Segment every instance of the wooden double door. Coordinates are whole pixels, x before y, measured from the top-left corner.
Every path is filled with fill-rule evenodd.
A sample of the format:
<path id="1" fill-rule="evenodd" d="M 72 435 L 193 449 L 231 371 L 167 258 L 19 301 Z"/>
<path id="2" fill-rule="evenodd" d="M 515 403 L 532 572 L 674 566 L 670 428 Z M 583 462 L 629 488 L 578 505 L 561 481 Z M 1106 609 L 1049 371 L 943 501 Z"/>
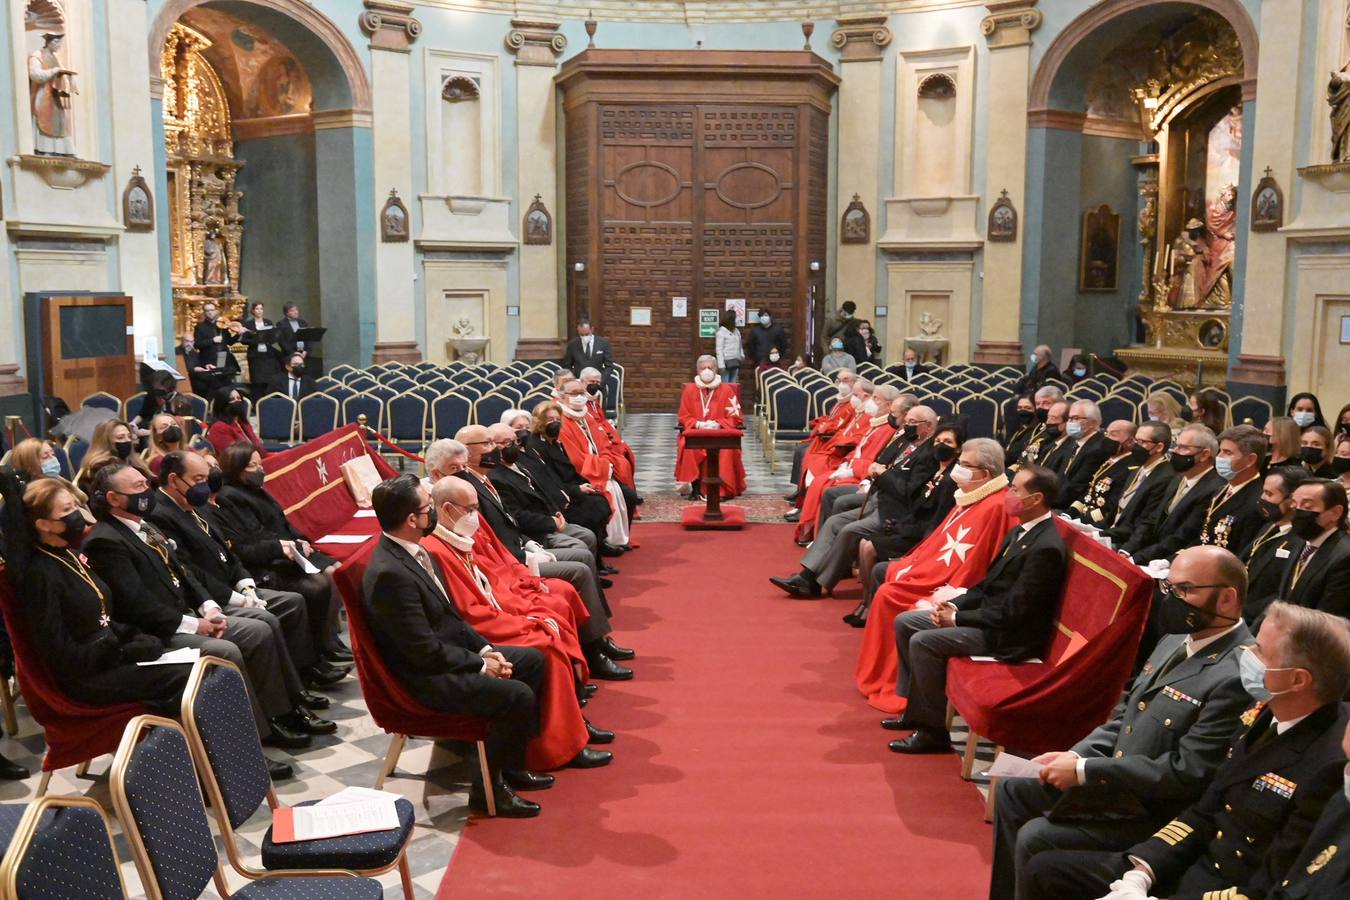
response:
<path id="1" fill-rule="evenodd" d="M 559 79 L 566 93 L 566 235 L 571 319 L 587 314 L 626 368 L 625 402 L 633 410 L 672 410 L 699 354 L 713 352 L 714 338 L 700 332 L 701 311 L 723 311 L 728 299 L 744 298 L 748 313 L 762 306 L 790 329 L 795 347 L 805 346 L 808 290 L 825 257 L 828 168 L 828 97 L 834 83 L 827 63 L 810 53 L 735 54 L 739 57 L 771 57 L 723 74 L 706 72 L 707 56 L 650 52 L 647 62 L 617 74 L 605 66 L 604 54 L 643 55 L 628 51 L 587 51 L 565 67 Z"/>

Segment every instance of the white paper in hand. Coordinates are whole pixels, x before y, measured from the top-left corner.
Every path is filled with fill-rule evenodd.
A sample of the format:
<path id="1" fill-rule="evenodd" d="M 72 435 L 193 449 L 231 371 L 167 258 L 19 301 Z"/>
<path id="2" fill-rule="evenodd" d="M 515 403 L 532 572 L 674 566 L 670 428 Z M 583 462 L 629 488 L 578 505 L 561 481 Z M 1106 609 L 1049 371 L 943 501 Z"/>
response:
<path id="1" fill-rule="evenodd" d="M 195 647 L 181 647 L 181 648 L 163 653 L 158 659 L 138 663 L 139 666 L 149 666 L 173 664 L 194 664 L 200 657 L 200 649 Z"/>
<path id="2" fill-rule="evenodd" d="M 1031 761 L 1005 752 L 1000 752 L 995 758 L 991 766 L 986 773 L 989 777 L 1010 778 L 1039 778 L 1042 766 Z"/>
<path id="3" fill-rule="evenodd" d="M 297 549 L 294 552 L 294 559 L 300 566 L 304 574 L 309 575 L 315 575 L 321 572 L 312 562 Z"/>

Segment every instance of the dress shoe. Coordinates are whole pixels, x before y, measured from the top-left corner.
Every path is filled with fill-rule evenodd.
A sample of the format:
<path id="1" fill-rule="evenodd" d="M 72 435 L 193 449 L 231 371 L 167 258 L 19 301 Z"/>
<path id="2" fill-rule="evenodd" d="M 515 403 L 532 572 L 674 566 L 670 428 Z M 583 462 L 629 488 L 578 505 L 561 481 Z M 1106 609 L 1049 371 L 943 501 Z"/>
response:
<path id="1" fill-rule="evenodd" d="M 602 556 L 611 558 L 621 556 L 624 551 L 622 548 L 608 543 L 606 543 L 601 546 L 600 551 Z"/>
<path id="2" fill-rule="evenodd" d="M 799 509 L 794 509 L 783 515 L 784 522 L 792 523 L 796 523 L 799 521 L 801 512 Z"/>
<path id="3" fill-rule="evenodd" d="M 0 754 L 0 779 L 13 781 L 22 780 L 28 778 L 31 774 L 29 769 L 10 760 L 6 757 Z"/>
<path id="4" fill-rule="evenodd" d="M 588 743 L 594 745 L 600 745 L 609 744 L 613 742 L 615 738 L 615 732 L 596 728 L 587 720 L 585 720 L 588 736 Z"/>
<path id="5" fill-rule="evenodd" d="M 597 571 L 598 575 L 609 576 L 620 574 L 620 570 L 612 565 L 605 564 L 598 567 Z"/>
<path id="6" fill-rule="evenodd" d="M 594 695 L 599 690 L 599 686 L 593 683 L 587 683 L 582 686 L 582 695 L 588 698 Z"/>
<path id="7" fill-rule="evenodd" d="M 350 665 L 354 658 L 351 650 L 344 646 L 330 648 L 322 654 L 323 659 L 335 665 Z"/>
<path id="8" fill-rule="evenodd" d="M 535 773 L 526 769 L 516 770 L 504 770 L 502 772 L 504 781 L 514 791 L 544 790 L 553 786 L 556 778 L 552 775 Z"/>
<path id="9" fill-rule="evenodd" d="M 566 768 L 578 768 L 582 769 L 602 767 L 607 765 L 612 761 L 613 755 L 610 751 L 597 751 L 588 747 L 580 750 L 576 756 L 566 764 Z"/>
<path id="10" fill-rule="evenodd" d="M 519 797 L 506 784 L 499 784 L 494 791 L 494 797 L 496 816 L 504 818 L 524 818 L 535 817 L 540 814 L 541 807 L 537 804 Z M 471 790 L 469 796 L 470 811 L 487 814 L 486 793 L 480 785 L 475 785 Z"/>
<path id="11" fill-rule="evenodd" d="M 291 750 L 308 748 L 311 744 L 311 739 L 308 734 L 292 729 L 286 721 L 287 716 L 282 716 L 270 720 L 270 733 L 261 740 L 263 744 L 281 749 Z"/>
<path id="12" fill-rule="evenodd" d="M 300 694 L 300 702 L 306 707 L 312 710 L 326 709 L 331 706 L 331 702 L 329 698 L 323 695 L 309 691 L 302 691 Z"/>
<path id="13" fill-rule="evenodd" d="M 783 496 L 784 501 L 790 503 L 794 504 L 800 499 L 800 492 L 793 492 Z"/>
<path id="14" fill-rule="evenodd" d="M 600 588 L 608 589 L 613 587 L 613 582 L 611 579 L 603 577 L 597 577 L 597 583 Z"/>
<path id="15" fill-rule="evenodd" d="M 917 726 L 902 716 L 900 717 L 883 719 L 880 724 L 883 729 L 897 731 L 914 730 Z"/>
<path id="16" fill-rule="evenodd" d="M 267 758 L 267 768 L 270 781 L 278 781 L 288 779 L 294 777 L 294 768 L 290 763 L 284 762 L 280 762 Z"/>
<path id="17" fill-rule="evenodd" d="M 348 674 L 349 669 L 326 666 L 315 666 L 308 669 L 303 673 L 303 680 L 306 687 L 312 689 L 319 689 L 331 687 L 342 681 Z"/>
<path id="18" fill-rule="evenodd" d="M 770 582 L 791 596 L 801 598 L 810 598 L 819 597 L 822 592 L 819 585 L 798 574 L 787 578 L 775 577 L 770 577 Z"/>
<path id="19" fill-rule="evenodd" d="M 634 674 L 632 670 L 617 664 L 603 652 L 597 651 L 588 662 L 591 676 L 597 679 L 614 681 L 631 680 Z"/>
<path id="20" fill-rule="evenodd" d="M 889 749 L 894 752 L 905 754 L 943 754 L 952 752 L 951 740 L 947 733 L 939 730 L 924 728 L 920 728 L 907 738 L 889 742 Z"/>
<path id="21" fill-rule="evenodd" d="M 308 735 L 324 735 L 336 733 L 337 727 L 335 722 L 316 717 L 301 705 L 297 705 L 292 711 L 278 718 L 282 725 L 292 731 Z"/>
<path id="22" fill-rule="evenodd" d="M 842 617 L 842 621 L 855 628 L 860 628 L 865 627 L 868 611 L 868 605 L 860 603 L 854 610 Z"/>
<path id="23" fill-rule="evenodd" d="M 636 653 L 632 649 L 621 647 L 615 644 L 610 636 L 606 636 L 601 643 L 601 649 L 610 659 L 624 661 L 631 660 L 636 657 Z"/>
<path id="24" fill-rule="evenodd" d="M 687 498 L 689 502 L 706 502 L 706 497 L 701 493 L 691 493 Z"/>

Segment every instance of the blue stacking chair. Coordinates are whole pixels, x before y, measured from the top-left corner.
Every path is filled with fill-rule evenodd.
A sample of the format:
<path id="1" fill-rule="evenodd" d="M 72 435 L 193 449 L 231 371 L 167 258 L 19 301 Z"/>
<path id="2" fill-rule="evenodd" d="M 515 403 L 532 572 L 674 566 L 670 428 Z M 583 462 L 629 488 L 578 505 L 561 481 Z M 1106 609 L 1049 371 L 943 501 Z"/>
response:
<path id="1" fill-rule="evenodd" d="M 812 395 L 814 415 L 816 417 L 826 415 L 832 407 L 834 402 L 838 395 L 836 387 L 827 381 L 812 387 L 807 387 L 808 392 Z"/>
<path id="2" fill-rule="evenodd" d="M 366 427 L 380 433 L 383 429 L 384 400 L 369 393 L 359 393 L 346 399 L 342 405 L 342 421 L 344 425 L 357 423 L 361 415 L 366 416 Z"/>
<path id="3" fill-rule="evenodd" d="M 795 384 L 779 383 L 769 389 L 765 420 L 765 446 L 769 457 L 770 473 L 775 474 L 777 444 L 781 441 L 801 441 L 810 435 L 812 396 L 807 390 Z"/>
<path id="4" fill-rule="evenodd" d="M 528 372 L 532 365 L 526 361 L 517 359 L 510 362 L 503 368 L 518 375 Z"/>
<path id="5" fill-rule="evenodd" d="M 353 375 L 359 371 L 356 368 L 348 364 L 340 364 L 333 367 L 329 370 L 329 376 L 338 380 L 345 380 L 348 375 Z"/>
<path id="6" fill-rule="evenodd" d="M 551 382 L 552 376 L 548 373 L 535 368 L 522 374 L 518 380 L 527 384 L 532 388 Z"/>
<path id="7" fill-rule="evenodd" d="M 400 393 L 405 393 L 417 385 L 416 381 L 403 375 L 400 375 L 392 379 L 381 383 L 387 387 Z"/>
<path id="8" fill-rule="evenodd" d="M 328 898 L 335 900 L 380 900 L 384 894 L 378 882 L 340 871 L 284 872 L 258 878 L 232 894 L 228 891 L 215 846 L 187 739 L 178 724 L 167 718 L 144 715 L 129 721 L 110 771 L 112 802 L 127 838 L 141 880 L 149 896 L 172 900 L 196 900 L 214 880 L 218 894 L 231 900 L 282 900 L 289 897 Z M 255 747 L 258 743 L 256 728 L 249 728 Z"/>
<path id="9" fill-rule="evenodd" d="M 517 406 L 518 399 L 494 392 L 479 398 L 475 404 L 475 422 L 481 425 L 489 426 L 497 423 L 501 414 L 507 410 Z"/>
<path id="10" fill-rule="evenodd" d="M 412 379 L 419 384 L 428 384 L 440 379 L 443 374 L 435 368 L 430 368 L 419 371 Z"/>
<path id="11" fill-rule="evenodd" d="M 1137 421 L 1138 405 L 1126 397 L 1113 395 L 1104 398 L 1097 403 L 1102 417 L 1102 428 L 1108 427 L 1111 422 L 1122 419 L 1133 422 Z"/>
<path id="12" fill-rule="evenodd" d="M 449 393 L 433 401 L 431 409 L 432 415 L 432 429 L 433 439 L 453 438 L 460 428 L 470 424 L 473 410 L 473 400 L 458 393 Z"/>
<path id="13" fill-rule="evenodd" d="M 0 895 L 9 898 L 57 898 L 78 897 L 82 900 L 122 900 L 126 895 L 108 818 L 103 809 L 92 798 L 67 796 L 63 797 L 43 797 L 30 804 L 14 804 L 0 807 L 0 821 L 14 828 L 5 828 L 4 844 L 8 846 L 0 872 Z"/>
<path id="14" fill-rule="evenodd" d="M 618 419 L 623 406 L 623 376 L 621 368 L 616 366 L 608 372 L 604 380 L 604 414 L 613 421 Z"/>
<path id="15" fill-rule="evenodd" d="M 274 392 L 259 399 L 257 403 L 258 417 L 258 435 L 265 449 L 271 452 L 287 449 L 295 443 L 295 425 L 297 413 L 297 402 L 286 394 Z"/>
<path id="16" fill-rule="evenodd" d="M 535 364 L 532 368 L 533 371 L 540 371 L 544 373 L 551 379 L 554 374 L 562 370 L 562 366 L 557 362 L 553 360 L 545 360 Z"/>
<path id="17" fill-rule="evenodd" d="M 446 392 L 430 385 L 425 384 L 420 384 L 406 393 L 422 397 L 429 405 Z"/>
<path id="18" fill-rule="evenodd" d="M 68 480 L 73 480 L 75 475 L 78 470 L 72 469 L 69 454 L 63 446 L 54 444 L 53 451 L 61 467 L 61 476 Z M 0 690 L 5 689 L 1 685 Z"/>
<path id="19" fill-rule="evenodd" d="M 341 384 L 326 390 L 324 392 L 335 399 L 340 406 L 348 397 L 353 396 L 359 392 L 345 384 Z"/>
<path id="20" fill-rule="evenodd" d="M 134 394 L 126 398 L 123 402 L 120 415 L 124 420 L 129 421 L 138 414 L 146 393 L 142 391 Z"/>
<path id="21" fill-rule="evenodd" d="M 401 448 L 420 455 L 426 443 L 428 412 L 428 400 L 411 392 L 391 398 L 386 404 L 386 417 L 389 439 Z M 405 458 L 400 457 L 400 462 Z"/>
<path id="22" fill-rule="evenodd" d="M 302 442 L 311 440 L 337 429 L 340 405 L 337 399 L 321 391 L 302 398 L 299 403 L 299 437 Z"/>
<path id="23" fill-rule="evenodd" d="M 535 407 L 541 403 L 552 401 L 551 389 L 546 389 L 532 393 L 521 399 L 519 408 L 524 409 L 532 414 Z"/>
<path id="24" fill-rule="evenodd" d="M 1272 416 L 1273 412 L 1271 405 L 1268 401 L 1252 396 L 1244 396 L 1233 402 L 1230 407 L 1231 422 L 1235 425 L 1248 423 L 1262 429 Z"/>
<path id="25" fill-rule="evenodd" d="M 922 404 L 932 409 L 939 418 L 948 417 L 952 415 L 955 410 L 955 406 L 951 400 L 946 397 L 939 395 L 934 395 L 921 399 Z"/>
<path id="26" fill-rule="evenodd" d="M 109 410 L 117 416 L 122 415 L 122 401 L 110 393 L 102 391 L 97 391 L 85 397 L 81 402 L 82 407 L 100 408 Z"/>
<path id="27" fill-rule="evenodd" d="M 487 370 L 484 363 L 484 371 L 480 372 L 480 377 L 492 384 L 494 387 L 498 387 L 509 381 L 514 377 L 514 373 L 510 371 L 501 369 Z"/>
<path id="28" fill-rule="evenodd" d="M 89 443 L 82 438 L 76 436 L 72 436 L 65 445 L 65 449 L 68 460 L 68 465 L 72 467 L 73 471 L 78 472 L 82 464 L 82 462 L 89 448 Z"/>
<path id="29" fill-rule="evenodd" d="M 315 379 L 315 383 L 318 389 L 326 391 L 343 383 L 337 379 L 326 375 Z"/>
<path id="30" fill-rule="evenodd" d="M 401 393 L 388 386 L 381 384 L 377 384 L 361 392 L 377 398 L 382 402 L 386 402 Z"/>
<path id="31" fill-rule="evenodd" d="M 966 437 L 980 437 L 991 438 L 996 435 L 999 421 L 997 402 L 985 396 L 968 396 L 957 403 L 956 412 L 965 420 L 966 430 Z"/>
<path id="32" fill-rule="evenodd" d="M 354 391 L 359 392 L 365 392 L 377 386 L 378 382 L 373 378 L 364 374 L 357 377 L 345 380 L 345 385 Z"/>

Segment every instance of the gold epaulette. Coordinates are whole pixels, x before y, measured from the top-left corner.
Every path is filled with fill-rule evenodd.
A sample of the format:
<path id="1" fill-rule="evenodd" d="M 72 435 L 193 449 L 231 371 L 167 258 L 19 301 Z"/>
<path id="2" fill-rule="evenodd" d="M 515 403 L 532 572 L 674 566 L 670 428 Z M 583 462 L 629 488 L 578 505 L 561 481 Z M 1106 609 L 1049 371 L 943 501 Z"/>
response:
<path id="1" fill-rule="evenodd" d="M 1175 846 L 1189 837 L 1193 830 L 1192 826 L 1182 821 L 1174 819 L 1157 832 L 1154 836 L 1171 846 Z"/>

